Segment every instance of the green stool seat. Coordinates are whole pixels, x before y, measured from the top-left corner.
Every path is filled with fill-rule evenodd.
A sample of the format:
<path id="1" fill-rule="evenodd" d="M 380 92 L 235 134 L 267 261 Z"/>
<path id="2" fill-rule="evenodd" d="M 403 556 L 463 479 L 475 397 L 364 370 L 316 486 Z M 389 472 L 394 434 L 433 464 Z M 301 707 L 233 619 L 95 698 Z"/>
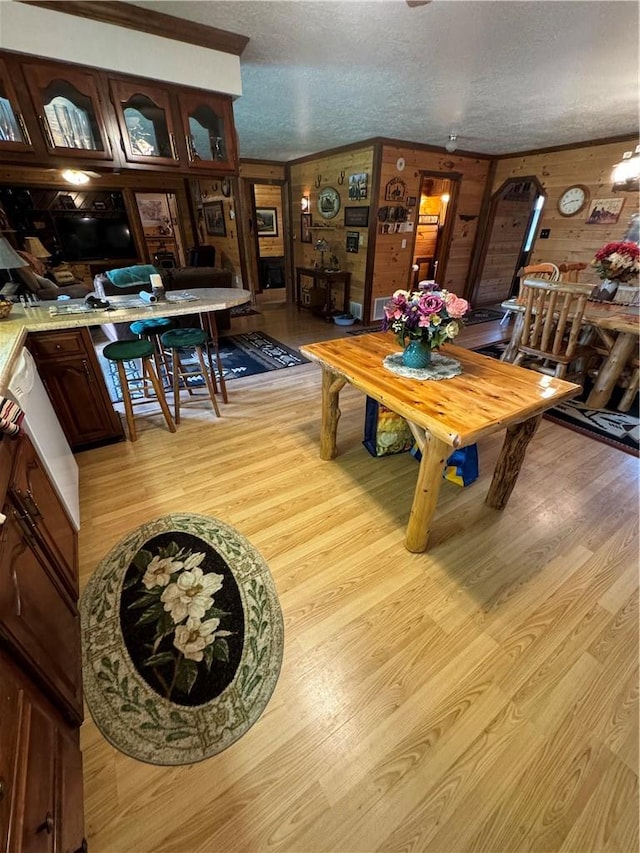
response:
<path id="1" fill-rule="evenodd" d="M 120 341 L 111 343 L 104 347 L 102 353 L 105 358 L 112 361 L 122 361 L 148 357 L 154 355 L 154 346 L 149 340 L 132 340 L 130 341 Z"/>
<path id="2" fill-rule="evenodd" d="M 171 351 L 171 368 L 174 403 L 174 416 L 176 424 L 180 423 L 180 380 L 191 398 L 194 395 L 187 379 L 200 375 L 204 381 L 215 412 L 219 418 L 220 413 L 216 397 L 217 387 L 209 349 L 208 337 L 205 331 L 200 328 L 177 328 L 161 334 L 160 338 L 163 348 Z M 195 370 L 190 370 L 181 362 L 181 349 L 194 348 L 199 364 Z M 207 368 L 203 353 L 203 346 L 206 351 L 209 364 Z"/>
<path id="3" fill-rule="evenodd" d="M 163 346 L 173 349 L 194 346 L 201 346 L 207 342 L 207 335 L 202 329 L 194 328 L 178 328 L 162 333 L 161 338 Z"/>
<path id="4" fill-rule="evenodd" d="M 104 347 L 102 353 L 104 358 L 116 363 L 128 429 L 130 441 L 136 441 L 137 435 L 133 413 L 133 405 L 140 403 L 148 404 L 148 400 L 138 401 L 133 401 L 131 395 L 131 387 L 138 388 L 142 386 L 146 393 L 147 383 L 153 386 L 157 400 L 170 432 L 175 433 L 176 427 L 167 405 L 163 387 L 153 366 L 156 355 L 156 350 L 152 342 L 147 339 L 138 339 L 129 341 L 119 341 L 111 343 Z M 142 369 L 142 376 L 128 376 L 123 362 L 141 359 Z"/>
<path id="5" fill-rule="evenodd" d="M 136 321 L 130 324 L 130 331 L 138 336 L 149 334 L 155 335 L 171 326 L 172 322 L 169 318 L 149 318 Z"/>

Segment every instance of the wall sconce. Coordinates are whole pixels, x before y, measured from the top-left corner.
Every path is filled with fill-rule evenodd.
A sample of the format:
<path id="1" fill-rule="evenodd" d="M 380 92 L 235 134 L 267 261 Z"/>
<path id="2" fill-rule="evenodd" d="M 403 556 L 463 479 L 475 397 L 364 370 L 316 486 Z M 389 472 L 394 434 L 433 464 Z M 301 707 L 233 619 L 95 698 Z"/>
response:
<path id="1" fill-rule="evenodd" d="M 301 211 L 304 213 L 308 212 L 310 208 L 310 199 L 308 195 L 303 195 L 301 199 Z"/>
<path id="2" fill-rule="evenodd" d="M 450 153 L 454 152 L 457 147 L 457 134 L 454 132 L 450 132 L 448 140 L 445 145 L 445 150 Z"/>
<path id="3" fill-rule="evenodd" d="M 629 151 L 624 153 L 621 161 L 614 166 L 612 174 L 612 178 L 613 184 L 612 191 L 616 192 L 621 191 L 627 191 L 638 192 L 640 188 L 640 145 L 635 147 L 635 152 Z"/>

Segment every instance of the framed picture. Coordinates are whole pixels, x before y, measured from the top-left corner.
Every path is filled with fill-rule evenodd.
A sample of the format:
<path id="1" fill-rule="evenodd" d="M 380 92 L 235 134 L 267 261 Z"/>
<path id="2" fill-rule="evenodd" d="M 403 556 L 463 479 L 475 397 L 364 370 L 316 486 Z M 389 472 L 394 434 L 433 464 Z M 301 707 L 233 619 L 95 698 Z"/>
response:
<path id="1" fill-rule="evenodd" d="M 427 214 L 420 214 L 418 218 L 418 225 L 426 225 L 433 224 L 437 225 L 439 222 L 439 217 L 437 214 L 433 215 Z"/>
<path id="2" fill-rule="evenodd" d="M 350 253 L 358 253 L 359 249 L 359 239 L 360 237 L 359 232 L 348 231 L 346 234 L 346 251 Z"/>
<path id="3" fill-rule="evenodd" d="M 413 207 L 416 205 L 417 201 L 417 197 L 412 196 L 408 196 L 406 200 L 407 207 Z"/>
<path id="4" fill-rule="evenodd" d="M 209 202 L 203 204 L 203 211 L 206 233 L 211 236 L 226 236 L 226 227 L 225 223 L 223 201 L 215 201 Z"/>
<path id="5" fill-rule="evenodd" d="M 345 227 L 367 227 L 369 219 L 369 207 L 344 207 L 344 223 Z"/>
<path id="6" fill-rule="evenodd" d="M 612 198 L 608 199 L 596 199 L 592 200 L 588 216 L 586 220 L 586 224 L 603 224 L 607 225 L 617 223 L 619 217 L 624 203 L 624 198 Z"/>
<path id="7" fill-rule="evenodd" d="M 367 198 L 368 178 L 368 173 L 349 175 L 348 192 L 348 198 L 352 201 L 359 201 Z"/>
<path id="8" fill-rule="evenodd" d="M 311 213 L 301 213 L 301 242 L 306 243 L 312 243 L 311 223 L 312 225 L 311 217 Z"/>
<path id="9" fill-rule="evenodd" d="M 278 236 L 277 210 L 275 207 L 271 207 L 263 208 L 256 208 L 256 224 L 258 237 Z"/>

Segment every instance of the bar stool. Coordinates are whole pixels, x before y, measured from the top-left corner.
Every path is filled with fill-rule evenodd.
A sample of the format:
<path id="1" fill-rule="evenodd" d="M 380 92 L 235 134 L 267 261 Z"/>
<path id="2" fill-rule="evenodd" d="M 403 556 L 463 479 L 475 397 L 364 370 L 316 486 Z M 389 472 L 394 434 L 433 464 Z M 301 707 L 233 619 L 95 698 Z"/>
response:
<path id="1" fill-rule="evenodd" d="M 180 423 L 180 379 L 190 396 L 194 396 L 192 388 L 188 383 L 188 378 L 201 376 L 204 380 L 216 414 L 220 418 L 220 412 L 215 394 L 217 389 L 206 332 L 198 328 L 178 328 L 162 333 L 161 338 L 162 347 L 171 351 L 171 363 L 170 370 L 173 382 L 174 408 L 174 415 L 176 424 Z M 193 370 L 189 371 L 180 359 L 180 348 L 194 347 L 201 370 Z M 203 344 L 206 350 L 210 368 L 206 367 L 203 351 Z"/>
<path id="2" fill-rule="evenodd" d="M 133 405 L 147 401 L 132 401 L 130 385 L 142 384 L 146 389 L 146 383 L 150 382 L 154 389 L 159 404 L 170 432 L 175 433 L 176 427 L 169 410 L 162 385 L 153 367 L 154 345 L 148 340 L 134 340 L 132 341 L 120 341 L 109 344 L 103 348 L 102 354 L 107 360 L 115 362 L 117 367 L 122 393 L 130 441 L 135 441 L 137 437 L 133 414 Z M 123 361 L 140 359 L 142 363 L 142 376 L 138 378 L 131 378 L 127 377 Z"/>
<path id="3" fill-rule="evenodd" d="M 132 333 L 138 336 L 139 339 L 148 339 L 154 344 L 154 359 L 156 366 L 156 371 L 158 376 L 162 381 L 162 369 L 164 368 L 165 375 L 168 379 L 169 368 L 160 339 L 162 333 L 169 330 L 173 324 L 171 319 L 160 317 L 153 317 L 136 321 L 130 324 L 129 328 Z"/>

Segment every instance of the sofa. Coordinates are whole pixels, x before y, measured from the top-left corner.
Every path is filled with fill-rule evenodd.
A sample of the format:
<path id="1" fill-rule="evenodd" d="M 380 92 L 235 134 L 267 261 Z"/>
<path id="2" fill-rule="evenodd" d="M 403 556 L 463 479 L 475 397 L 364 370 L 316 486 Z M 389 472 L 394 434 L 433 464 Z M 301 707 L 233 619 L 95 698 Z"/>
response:
<path id="1" fill-rule="evenodd" d="M 29 265 L 17 268 L 12 271 L 12 278 L 17 287 L 12 288 L 14 292 L 6 295 L 19 296 L 26 294 L 33 294 L 41 301 L 49 301 L 56 300 L 62 295 L 72 298 L 84 298 L 92 291 L 84 283 L 72 279 L 69 284 L 59 285 L 44 274 L 45 268 L 38 260 L 25 252 L 19 251 L 18 253 Z"/>
<path id="2" fill-rule="evenodd" d="M 168 269 L 159 269 L 151 265 L 137 265 L 137 266 L 113 270 L 96 275 L 94 279 L 94 289 L 97 296 L 108 300 L 110 296 L 137 295 L 143 290 L 151 291 L 149 275 L 160 274 L 166 291 L 194 290 L 200 288 L 233 288 L 233 272 L 213 267 L 187 267 Z M 104 331 L 111 340 L 130 340 L 136 337 L 129 329 L 129 325 L 125 323 L 105 325 Z M 216 324 L 220 332 L 230 329 L 230 310 L 226 309 L 216 312 Z M 184 327 L 194 324 L 189 316 L 175 318 L 175 324 Z"/>

